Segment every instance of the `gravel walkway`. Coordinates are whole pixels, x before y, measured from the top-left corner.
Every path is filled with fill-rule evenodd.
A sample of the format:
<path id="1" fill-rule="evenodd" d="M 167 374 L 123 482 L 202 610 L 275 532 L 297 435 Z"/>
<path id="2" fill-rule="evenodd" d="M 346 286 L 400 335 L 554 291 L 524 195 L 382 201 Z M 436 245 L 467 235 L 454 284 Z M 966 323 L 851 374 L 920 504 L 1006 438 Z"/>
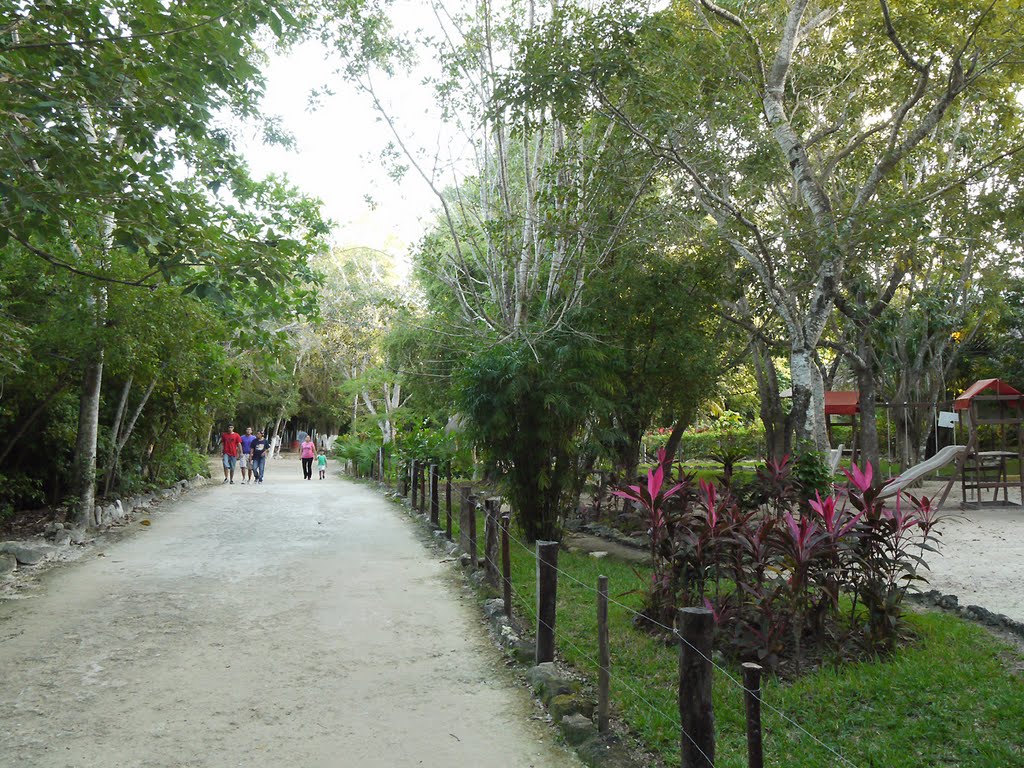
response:
<path id="1" fill-rule="evenodd" d="M 580 763 L 554 745 L 551 730 L 533 719 L 536 711 L 526 692 L 505 674 L 501 660 L 482 630 L 477 607 L 450 581 L 450 568 L 425 549 L 399 511 L 371 491 L 337 478 L 302 480 L 298 460 L 272 461 L 264 485 L 213 485 L 155 510 L 149 528 L 133 522 L 136 532 L 45 574 L 42 587 L 25 599 L 0 602 L 0 763 L 21 766 L 122 766 L 143 767 L 222 766 L 375 767 L 481 765 L 560 768 Z"/>

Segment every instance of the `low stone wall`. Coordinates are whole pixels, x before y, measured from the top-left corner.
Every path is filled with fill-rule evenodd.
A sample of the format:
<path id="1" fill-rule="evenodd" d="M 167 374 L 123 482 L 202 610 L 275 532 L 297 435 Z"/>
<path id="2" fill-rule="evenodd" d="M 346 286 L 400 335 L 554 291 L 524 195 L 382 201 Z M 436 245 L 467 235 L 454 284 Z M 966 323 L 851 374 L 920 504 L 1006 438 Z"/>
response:
<path id="1" fill-rule="evenodd" d="M 965 619 L 988 627 L 1005 631 L 1024 639 L 1024 623 L 1013 619 L 1004 614 L 991 612 L 981 606 L 973 605 L 961 606 L 956 595 L 942 593 L 938 590 L 929 590 L 921 593 L 908 593 L 907 598 L 912 601 L 954 613 Z"/>

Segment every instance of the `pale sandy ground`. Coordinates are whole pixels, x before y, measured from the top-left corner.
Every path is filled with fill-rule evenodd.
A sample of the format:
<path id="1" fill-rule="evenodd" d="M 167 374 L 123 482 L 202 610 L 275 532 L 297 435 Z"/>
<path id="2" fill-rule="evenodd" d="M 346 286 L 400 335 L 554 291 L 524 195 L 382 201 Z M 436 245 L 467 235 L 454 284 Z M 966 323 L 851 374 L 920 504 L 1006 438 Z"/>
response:
<path id="1" fill-rule="evenodd" d="M 452 581 L 450 567 L 424 547 L 403 515 L 376 493 L 339 479 L 302 481 L 297 460 L 273 461 L 263 486 L 212 486 L 162 507 L 132 535 L 89 551 L 80 561 L 52 569 L 26 599 L 0 601 L 0 765 L 73 767 L 292 766 L 314 768 L 489 765 L 515 768 L 579 766 L 576 759 L 557 747 L 525 690 L 508 675 L 481 626 L 478 608 Z"/>
<path id="2" fill-rule="evenodd" d="M 1024 621 L 1024 508 L 1000 506 L 971 510 L 959 510 L 959 487 L 955 486 L 942 512 L 950 516 L 940 525 L 940 552 L 925 555 L 931 573 L 924 573 L 929 582 L 923 589 L 937 589 L 946 594 L 956 594 L 961 605 L 975 604 L 995 613 L 1002 613 L 1018 621 Z M 945 484 L 930 482 L 922 489 L 913 489 L 912 494 L 936 496 L 940 493 Z M 1020 502 L 1020 492 L 1010 489 L 1010 501 Z"/>

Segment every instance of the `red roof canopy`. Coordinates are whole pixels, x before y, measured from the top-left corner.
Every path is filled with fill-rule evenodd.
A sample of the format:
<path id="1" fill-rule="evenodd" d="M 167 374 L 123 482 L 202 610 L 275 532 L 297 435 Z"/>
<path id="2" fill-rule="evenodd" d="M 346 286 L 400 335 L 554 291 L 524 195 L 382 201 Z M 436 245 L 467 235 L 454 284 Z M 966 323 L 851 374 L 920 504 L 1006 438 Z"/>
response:
<path id="1" fill-rule="evenodd" d="M 1021 396 L 1022 393 L 999 379 L 992 378 L 977 381 L 966 390 L 954 401 L 953 406 L 954 410 L 959 411 L 968 409 L 974 397 L 990 390 L 992 395 Z"/>
<path id="2" fill-rule="evenodd" d="M 825 411 L 826 415 L 852 415 L 860 412 L 859 403 L 859 391 L 825 391 Z"/>

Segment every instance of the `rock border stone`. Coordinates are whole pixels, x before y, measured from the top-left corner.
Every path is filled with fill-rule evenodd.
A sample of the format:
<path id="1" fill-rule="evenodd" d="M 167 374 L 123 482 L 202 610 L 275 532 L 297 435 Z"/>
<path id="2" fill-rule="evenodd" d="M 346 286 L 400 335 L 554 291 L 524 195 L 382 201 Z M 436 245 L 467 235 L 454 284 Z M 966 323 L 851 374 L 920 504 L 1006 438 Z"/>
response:
<path id="1" fill-rule="evenodd" d="M 908 593 L 906 599 L 955 614 L 966 620 L 991 628 L 1004 630 L 1024 640 L 1024 622 L 1018 621 L 1000 613 L 993 613 L 982 607 L 975 605 L 960 606 L 958 596 L 951 594 L 944 594 L 938 590 L 929 590 L 924 592 Z"/>
<path id="2" fill-rule="evenodd" d="M 41 534 L 28 539 L 0 541 L 0 577 L 9 579 L 27 568 L 35 570 L 49 563 L 70 559 L 60 555 L 72 546 L 84 546 L 94 541 L 96 533 L 131 523 L 136 512 L 145 512 L 165 500 L 175 500 L 191 490 L 209 484 L 209 478 L 197 475 L 191 479 L 182 480 L 167 488 L 130 497 L 107 500 L 93 508 L 89 528 L 75 528 L 58 521 L 48 523 Z"/>
<path id="3" fill-rule="evenodd" d="M 641 551 L 648 551 L 650 547 L 650 537 L 647 533 L 639 532 L 632 534 L 625 533 L 613 527 L 597 523 L 583 522 L 578 519 L 566 522 L 566 529 L 574 532 L 585 533 L 595 537 Z"/>

